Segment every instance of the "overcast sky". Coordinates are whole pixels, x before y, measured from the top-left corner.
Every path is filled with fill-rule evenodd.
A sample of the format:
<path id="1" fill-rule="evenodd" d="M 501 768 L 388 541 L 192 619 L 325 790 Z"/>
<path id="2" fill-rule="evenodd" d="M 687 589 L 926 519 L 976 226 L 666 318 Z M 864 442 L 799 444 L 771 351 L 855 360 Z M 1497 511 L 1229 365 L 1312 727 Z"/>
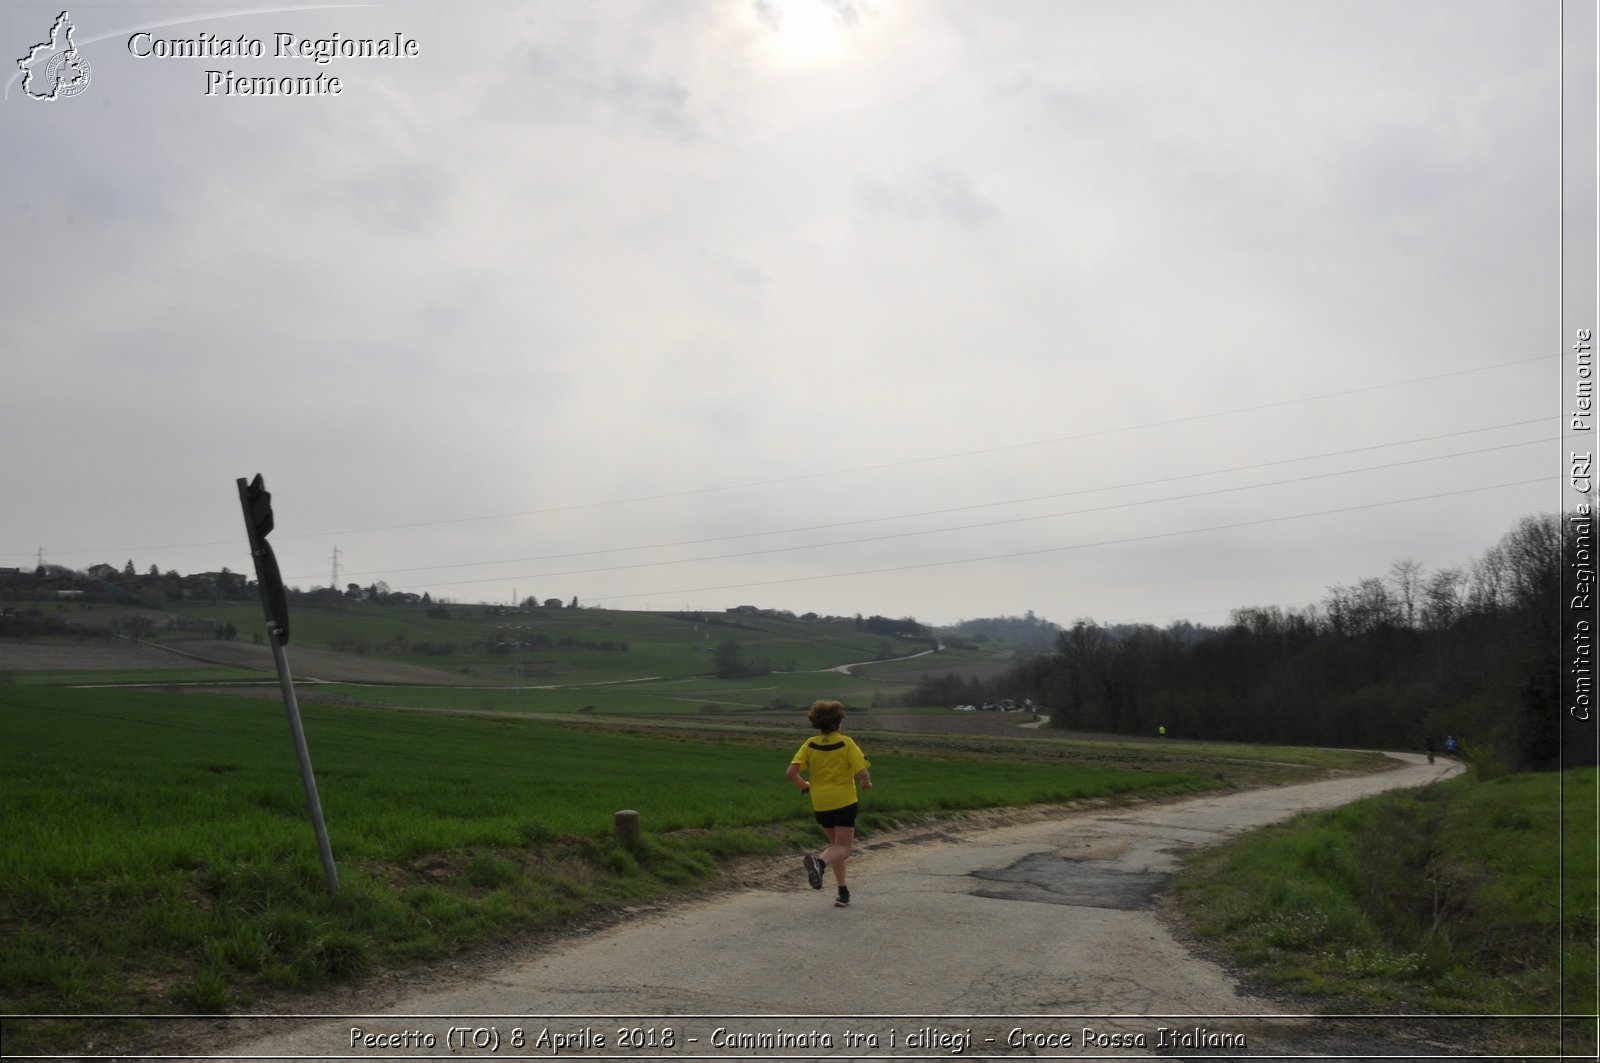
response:
<path id="1" fill-rule="evenodd" d="M 953 620 L 1033 611 L 1046 619 L 1222 623 L 1237 605 L 1303 605 L 1409 557 L 1432 569 L 1477 557 L 1523 515 L 1560 509 L 1558 8 L 1522 0 L 1008 0 L 750 0 L 440 3 L 332 7 L 105 5 L 70 10 L 87 86 L 48 102 L 29 98 L 15 60 L 48 36 L 60 8 L 8 4 L 0 214 L 9 251 L 0 267 L 0 565 L 63 564 L 252 571 L 234 480 L 263 473 L 278 515 L 273 541 L 287 582 L 307 589 L 339 579 L 471 602 L 556 597 L 622 609 L 761 607 Z M 273 59 L 276 35 L 416 40 L 411 58 Z M 210 69 L 244 78 L 336 76 L 338 96 L 207 96 Z M 261 40 L 263 58 L 132 55 L 203 35 Z"/>

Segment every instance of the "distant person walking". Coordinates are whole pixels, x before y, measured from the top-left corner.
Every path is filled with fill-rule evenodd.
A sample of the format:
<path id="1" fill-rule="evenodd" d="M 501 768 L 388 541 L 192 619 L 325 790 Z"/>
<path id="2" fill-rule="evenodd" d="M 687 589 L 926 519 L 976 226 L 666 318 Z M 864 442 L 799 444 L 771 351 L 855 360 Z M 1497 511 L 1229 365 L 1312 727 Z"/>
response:
<path id="1" fill-rule="evenodd" d="M 1430 736 L 1425 738 L 1424 745 L 1429 765 L 1435 763 L 1435 744 L 1433 738 Z"/>
<path id="2" fill-rule="evenodd" d="M 1455 758 L 1459 751 L 1459 745 L 1457 739 L 1452 735 L 1447 735 L 1445 742 L 1445 751 L 1450 757 Z"/>
<path id="3" fill-rule="evenodd" d="M 843 703 L 835 700 L 816 700 L 808 710 L 807 719 L 820 733 L 802 744 L 787 769 L 787 777 L 803 792 L 809 792 L 815 817 L 826 833 L 830 844 L 820 855 L 806 854 L 804 864 L 811 888 L 821 890 L 824 870 L 831 868 L 838 891 L 834 906 L 842 909 L 850 904 L 850 893 L 846 880 L 846 863 L 852 851 L 859 804 L 856 789 L 858 780 L 862 788 L 871 790 L 870 763 L 854 741 L 839 731 L 845 714 Z"/>

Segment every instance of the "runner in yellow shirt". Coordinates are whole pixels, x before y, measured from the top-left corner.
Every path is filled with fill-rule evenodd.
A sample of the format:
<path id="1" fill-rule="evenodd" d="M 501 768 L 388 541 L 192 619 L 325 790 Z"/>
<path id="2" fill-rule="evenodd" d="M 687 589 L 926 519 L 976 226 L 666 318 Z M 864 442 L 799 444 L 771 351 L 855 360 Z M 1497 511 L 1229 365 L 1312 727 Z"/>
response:
<path id="1" fill-rule="evenodd" d="M 817 700 L 810 708 L 806 718 L 820 733 L 805 742 L 795 754 L 787 770 L 788 779 L 803 792 L 810 792 L 815 817 L 826 833 L 830 844 L 820 855 L 806 854 L 804 864 L 811 888 L 821 890 L 823 867 L 832 869 L 837 887 L 836 908 L 848 907 L 851 895 L 846 882 L 846 863 L 852 850 L 859 804 L 856 789 L 857 780 L 863 789 L 871 790 L 870 763 L 854 741 L 839 731 L 845 714 L 843 703 L 835 700 Z"/>

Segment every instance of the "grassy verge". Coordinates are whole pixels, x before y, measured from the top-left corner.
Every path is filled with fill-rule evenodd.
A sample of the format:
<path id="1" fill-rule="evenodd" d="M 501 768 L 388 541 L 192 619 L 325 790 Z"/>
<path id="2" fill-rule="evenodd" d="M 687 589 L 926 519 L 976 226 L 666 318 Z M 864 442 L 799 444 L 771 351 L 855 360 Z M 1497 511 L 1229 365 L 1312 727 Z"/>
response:
<path id="1" fill-rule="evenodd" d="M 1294 820 L 1194 855 L 1174 886 L 1179 908 L 1195 935 L 1216 944 L 1272 987 L 1333 1001 L 1333 1010 L 1470 1015 L 1593 1015 L 1596 982 L 1596 771 L 1579 769 L 1561 773 L 1509 776 L 1482 783 L 1470 775 L 1435 787 L 1389 794 Z M 1593 1019 L 1557 1030 L 1556 1024 L 1507 1023 L 1499 1032 L 1518 1051 L 1555 1051 L 1564 1037 L 1566 1051 L 1594 1052 Z"/>
<path id="2" fill-rule="evenodd" d="M 442 957 L 472 943 L 555 925 L 588 913 L 701 886 L 737 857 L 783 853 L 816 835 L 806 804 L 783 780 L 783 767 L 803 734 L 630 733 L 521 718 L 455 717 L 309 704 L 301 707 L 342 885 L 336 897 L 324 889 L 281 704 L 261 698 L 14 686 L 0 693 L 0 897 L 0 1013 L 72 1015 L 182 1010 L 223 1012 L 268 991 L 312 989 L 370 971 Z M 869 747 L 879 785 L 861 822 L 862 834 L 948 810 L 1197 792 L 1222 784 L 1173 763 L 1159 770 L 1073 763 L 1065 758 L 1008 760 L 987 751 L 897 749 L 886 739 Z M 82 1020 L 6 1021 L 7 1054 L 77 1047 L 88 1033 Z M 647 836 L 631 847 L 610 838 L 611 816 L 622 807 L 641 811 Z"/>

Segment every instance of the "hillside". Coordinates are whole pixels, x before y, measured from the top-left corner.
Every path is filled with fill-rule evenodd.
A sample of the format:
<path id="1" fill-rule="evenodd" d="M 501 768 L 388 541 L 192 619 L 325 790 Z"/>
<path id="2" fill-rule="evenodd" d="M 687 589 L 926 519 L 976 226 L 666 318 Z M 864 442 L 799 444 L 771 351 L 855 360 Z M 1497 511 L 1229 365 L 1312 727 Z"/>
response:
<path id="1" fill-rule="evenodd" d="M 1013 648 L 1000 644 L 945 650 L 925 634 L 887 634 L 856 618 L 804 618 L 747 609 L 718 613 L 661 613 L 565 608 L 524 609 L 351 603 L 291 608 L 287 656 L 296 679 L 326 683 L 541 691 L 623 684 L 677 684 L 664 696 L 749 707 L 843 689 L 856 698 L 881 701 L 901 694 L 929 672 L 992 675 L 1009 659 Z M 109 673 L 106 682 L 202 682 L 274 677 L 274 667 L 260 609 L 253 601 L 180 603 L 161 610 L 84 603 L 14 607 L 11 628 L 31 638 L 0 638 L 0 667 L 38 682 L 58 673 L 91 668 Z"/>

